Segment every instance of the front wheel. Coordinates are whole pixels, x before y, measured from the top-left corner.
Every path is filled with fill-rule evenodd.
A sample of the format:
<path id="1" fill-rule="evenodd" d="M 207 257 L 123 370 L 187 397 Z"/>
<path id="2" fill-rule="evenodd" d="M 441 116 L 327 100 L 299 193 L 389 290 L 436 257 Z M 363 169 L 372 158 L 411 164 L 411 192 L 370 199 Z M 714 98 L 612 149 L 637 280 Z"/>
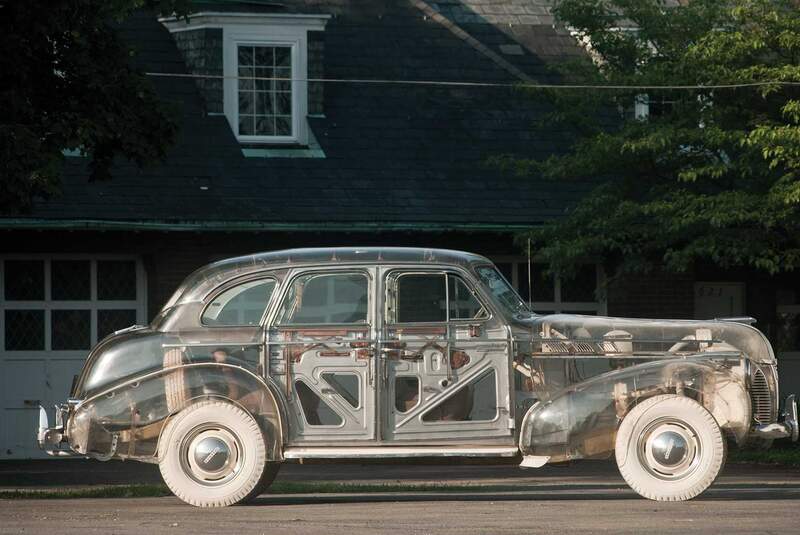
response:
<path id="1" fill-rule="evenodd" d="M 680 501 L 692 499 L 708 488 L 715 480 L 722 468 L 726 455 L 726 445 L 719 427 L 712 415 L 701 405 L 690 398 L 674 395 L 659 395 L 641 402 L 625 416 L 617 434 L 615 454 L 620 473 L 633 490 L 642 496 L 653 500 L 666 501 Z"/>
<path id="2" fill-rule="evenodd" d="M 256 496 L 272 482 L 277 472 L 277 464 L 266 462 L 266 447 L 263 434 L 257 422 L 247 413 L 237 406 L 221 401 L 203 401 L 188 407 L 172 418 L 165 428 L 159 446 L 159 467 L 165 483 L 175 495 L 189 504 L 202 507 L 222 507 L 248 500 Z"/>

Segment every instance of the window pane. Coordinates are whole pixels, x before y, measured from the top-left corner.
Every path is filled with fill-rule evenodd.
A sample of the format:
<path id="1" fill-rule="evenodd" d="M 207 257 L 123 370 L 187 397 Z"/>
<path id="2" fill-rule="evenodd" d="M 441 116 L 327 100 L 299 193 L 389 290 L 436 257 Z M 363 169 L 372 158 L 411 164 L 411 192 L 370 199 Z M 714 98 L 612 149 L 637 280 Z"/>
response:
<path id="1" fill-rule="evenodd" d="M 274 129 L 275 135 L 286 136 L 291 136 L 292 132 L 291 119 L 290 117 L 275 117 L 275 125 Z"/>
<path id="2" fill-rule="evenodd" d="M 97 266 L 97 288 L 99 300 L 136 300 L 136 265 L 134 261 L 98 261 Z"/>
<path id="3" fill-rule="evenodd" d="M 238 61 L 239 65 L 253 65 L 254 61 L 254 55 L 252 46 L 238 46 Z"/>
<path id="4" fill-rule="evenodd" d="M 44 310 L 5 310 L 5 349 L 11 351 L 34 350 L 44 350 Z"/>
<path id="5" fill-rule="evenodd" d="M 449 398 L 423 415 L 423 421 L 427 422 L 448 421 L 483 421 L 492 420 L 497 416 L 496 389 L 496 379 L 494 369 L 467 386 L 463 387 Z"/>
<path id="6" fill-rule="evenodd" d="M 90 280 L 91 274 L 89 261 L 75 260 L 54 261 L 51 264 L 51 296 L 53 300 L 89 300 L 91 297 L 91 285 Z"/>
<path id="7" fill-rule="evenodd" d="M 366 323 L 368 306 L 368 278 L 362 274 L 347 273 L 345 274 L 331 274 L 307 275 L 296 279 L 283 305 L 280 323 L 291 324 Z"/>
<path id="8" fill-rule="evenodd" d="M 418 405 L 419 401 L 419 379 L 414 376 L 400 376 L 395 378 L 395 408 L 399 413 L 404 413 L 409 411 Z"/>
<path id="9" fill-rule="evenodd" d="M 240 116 L 253 115 L 256 111 L 256 93 L 247 91 L 240 91 L 239 96 L 239 112 Z"/>
<path id="10" fill-rule="evenodd" d="M 255 131 L 254 125 L 255 117 L 251 116 L 239 116 L 239 135 L 254 135 Z"/>
<path id="11" fill-rule="evenodd" d="M 442 322 L 447 320 L 446 301 L 446 278 L 444 274 L 409 274 L 398 277 L 396 285 L 396 319 L 397 323 L 418 322 Z"/>
<path id="12" fill-rule="evenodd" d="M 275 109 L 275 113 L 279 115 L 288 116 L 291 114 L 291 94 L 284 92 L 277 92 L 276 95 Z"/>
<path id="13" fill-rule="evenodd" d="M 359 379 L 358 375 L 350 373 L 325 373 L 321 376 L 333 389 L 353 407 L 356 408 L 360 405 L 359 384 Z"/>
<path id="14" fill-rule="evenodd" d="M 460 278 L 448 275 L 450 307 L 450 319 L 478 319 L 487 317 L 487 313 L 481 304 L 466 285 Z"/>
<path id="15" fill-rule="evenodd" d="M 267 136 L 275 135 L 275 121 L 273 117 L 257 117 L 256 119 L 255 134 L 258 135 L 269 135 Z"/>
<path id="16" fill-rule="evenodd" d="M 295 386 L 304 416 L 309 425 L 340 425 L 343 421 L 341 417 L 322 399 L 308 386 L 303 381 L 296 381 Z"/>
<path id="17" fill-rule="evenodd" d="M 53 350 L 77 350 L 90 349 L 90 343 L 91 311 L 87 310 L 53 310 L 51 314 L 51 338 Z"/>
<path id="18" fill-rule="evenodd" d="M 215 298 L 203 312 L 202 322 L 207 325 L 258 325 L 268 304 L 276 284 L 274 279 L 268 279 L 248 282 L 225 291 Z"/>
<path id="19" fill-rule="evenodd" d="M 136 311 L 128 309 L 101 309 L 97 311 L 97 335 L 99 341 L 114 332 L 131 326 L 136 323 Z"/>
<path id="20" fill-rule="evenodd" d="M 274 65 L 274 47 L 255 47 L 255 61 L 256 65 Z"/>
<path id="21" fill-rule="evenodd" d="M 275 47 L 275 62 L 276 66 L 291 66 L 291 60 L 290 53 L 291 51 L 289 47 Z"/>
<path id="22" fill-rule="evenodd" d="M 596 265 L 592 264 L 580 266 L 574 278 L 570 279 L 565 279 L 561 281 L 561 302 L 593 302 L 597 300 L 595 293 L 597 282 L 597 276 Z"/>
<path id="23" fill-rule="evenodd" d="M 40 260 L 5 260 L 4 285 L 5 299 L 10 301 L 33 300 L 44 300 L 44 262 Z"/>

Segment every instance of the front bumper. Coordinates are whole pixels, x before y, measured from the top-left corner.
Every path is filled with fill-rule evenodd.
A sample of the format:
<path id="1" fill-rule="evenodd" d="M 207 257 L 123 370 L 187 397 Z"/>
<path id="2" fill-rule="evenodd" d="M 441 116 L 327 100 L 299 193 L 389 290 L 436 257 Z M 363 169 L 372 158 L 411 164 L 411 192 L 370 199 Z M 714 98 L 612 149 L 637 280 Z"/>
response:
<path id="1" fill-rule="evenodd" d="M 65 431 L 71 410 L 75 403 L 70 400 L 68 403 L 55 406 L 55 426 L 50 427 L 48 414 L 45 408 L 39 405 L 39 426 L 37 436 L 37 441 L 40 448 L 49 455 L 54 456 L 75 456 L 79 455 L 70 449 L 67 440 L 66 431 Z"/>
<path id="2" fill-rule="evenodd" d="M 793 393 L 786 398 L 784 407 L 783 421 L 773 423 L 757 425 L 753 430 L 753 434 L 761 438 L 768 439 L 774 439 L 789 438 L 793 441 L 797 441 L 800 434 L 800 429 L 798 426 L 798 411 L 796 398 Z"/>

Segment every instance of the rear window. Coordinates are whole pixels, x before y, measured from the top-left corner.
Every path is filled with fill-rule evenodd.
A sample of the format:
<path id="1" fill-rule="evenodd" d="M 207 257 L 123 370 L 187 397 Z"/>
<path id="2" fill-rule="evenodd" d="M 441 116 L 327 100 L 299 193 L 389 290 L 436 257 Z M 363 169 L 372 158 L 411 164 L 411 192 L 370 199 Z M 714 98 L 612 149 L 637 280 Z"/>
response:
<path id="1" fill-rule="evenodd" d="M 276 286 L 276 281 L 272 279 L 263 279 L 244 283 L 224 291 L 211 301 L 204 311 L 201 320 L 204 325 L 215 326 L 250 326 L 259 324 Z"/>

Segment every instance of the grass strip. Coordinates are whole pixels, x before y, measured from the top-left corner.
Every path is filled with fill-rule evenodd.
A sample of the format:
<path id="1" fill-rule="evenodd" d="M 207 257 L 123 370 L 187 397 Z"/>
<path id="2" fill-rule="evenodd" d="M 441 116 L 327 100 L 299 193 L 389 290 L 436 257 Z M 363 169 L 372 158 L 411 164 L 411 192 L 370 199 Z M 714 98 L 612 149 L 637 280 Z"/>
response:
<path id="1" fill-rule="evenodd" d="M 796 467 L 800 467 L 800 448 L 774 448 L 766 450 L 735 450 L 730 452 L 728 458 L 729 462 L 766 464 Z"/>

